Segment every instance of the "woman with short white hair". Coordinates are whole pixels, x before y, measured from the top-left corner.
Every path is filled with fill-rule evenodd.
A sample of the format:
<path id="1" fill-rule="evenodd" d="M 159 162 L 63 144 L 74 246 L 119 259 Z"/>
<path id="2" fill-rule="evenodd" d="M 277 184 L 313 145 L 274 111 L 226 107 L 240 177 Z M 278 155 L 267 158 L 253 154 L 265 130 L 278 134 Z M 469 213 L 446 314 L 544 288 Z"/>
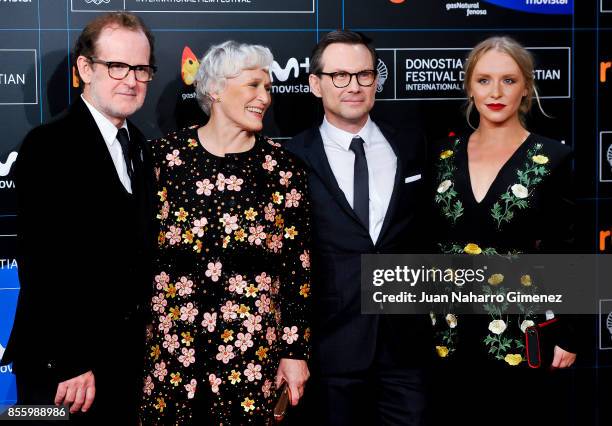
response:
<path id="1" fill-rule="evenodd" d="M 158 190 L 158 217 L 159 231 L 151 312 L 153 325 L 148 341 L 147 363 L 144 380 L 142 414 L 143 424 L 263 424 L 272 418 L 272 409 L 286 382 L 292 404 L 297 404 L 309 375 L 306 361 L 309 351 L 308 305 L 310 301 L 309 206 L 305 172 L 294 157 L 277 144 L 261 135 L 264 115 L 271 102 L 269 68 L 274 57 L 266 47 L 228 41 L 210 48 L 202 59 L 195 81 L 198 101 L 210 118 L 206 125 L 182 129 L 152 143 Z"/>

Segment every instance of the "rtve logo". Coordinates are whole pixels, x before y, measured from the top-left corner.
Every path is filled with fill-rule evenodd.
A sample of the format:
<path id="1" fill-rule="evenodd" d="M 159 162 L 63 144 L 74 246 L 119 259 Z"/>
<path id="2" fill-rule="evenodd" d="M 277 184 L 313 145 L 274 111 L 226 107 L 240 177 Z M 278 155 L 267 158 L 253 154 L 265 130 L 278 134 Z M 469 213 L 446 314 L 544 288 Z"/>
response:
<path id="1" fill-rule="evenodd" d="M 609 244 L 612 244 L 612 228 L 609 230 L 601 230 L 599 234 L 599 250 L 602 252 L 606 251 L 606 249 L 608 249 Z"/>
<path id="2" fill-rule="evenodd" d="M 609 73 L 612 73 L 610 70 L 612 67 L 612 61 L 601 61 L 600 66 L 600 82 L 603 83 L 607 83 L 608 77 L 609 77 Z"/>

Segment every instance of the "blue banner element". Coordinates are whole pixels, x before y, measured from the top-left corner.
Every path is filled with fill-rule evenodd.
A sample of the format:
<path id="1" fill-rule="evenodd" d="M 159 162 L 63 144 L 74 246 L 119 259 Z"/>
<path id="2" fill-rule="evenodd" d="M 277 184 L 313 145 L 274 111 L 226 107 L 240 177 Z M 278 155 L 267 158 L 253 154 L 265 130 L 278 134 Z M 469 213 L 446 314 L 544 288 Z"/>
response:
<path id="1" fill-rule="evenodd" d="M 486 3 L 490 3 L 501 7 L 529 13 L 548 14 L 571 15 L 573 14 L 573 0 L 485 0 Z"/>
<path id="2" fill-rule="evenodd" d="M 8 342 L 13 323 L 19 290 L 17 268 L 12 268 L 8 269 L 0 269 L 0 308 L 0 341 L 0 357 L 2 356 Z M 0 413 L 7 406 L 15 403 L 16 399 L 15 377 L 12 373 L 12 365 L 0 366 Z"/>

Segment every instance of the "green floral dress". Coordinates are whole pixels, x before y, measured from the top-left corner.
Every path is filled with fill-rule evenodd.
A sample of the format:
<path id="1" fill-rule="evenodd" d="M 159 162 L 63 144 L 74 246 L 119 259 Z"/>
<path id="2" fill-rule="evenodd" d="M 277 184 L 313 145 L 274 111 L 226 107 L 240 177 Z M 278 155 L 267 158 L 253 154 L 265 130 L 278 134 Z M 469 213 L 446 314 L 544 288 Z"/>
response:
<path id="1" fill-rule="evenodd" d="M 219 157 L 207 152 L 199 142 L 196 126 L 172 134 L 153 142 L 154 165 L 157 177 L 159 234 L 150 312 L 153 326 L 148 339 L 141 416 L 144 425 L 235 424 L 264 424 L 272 417 L 271 410 L 277 398 L 274 382 L 280 358 L 308 359 L 310 331 L 308 317 L 310 300 L 309 203 L 305 173 L 295 158 L 277 144 L 258 135 L 254 147 L 246 152 Z"/>
<path id="2" fill-rule="evenodd" d="M 483 199 L 478 203 L 473 195 L 468 167 L 467 144 L 468 139 L 451 133 L 438 147 L 435 157 L 435 185 L 432 190 L 438 220 L 438 238 L 440 253 L 483 255 L 533 253 L 552 253 L 562 251 L 572 242 L 572 204 L 570 195 L 570 149 L 559 142 L 531 133 L 503 166 Z M 440 358 L 452 358 L 458 355 L 477 363 L 500 363 L 507 366 L 525 366 L 524 329 L 540 320 L 529 306 L 524 306 L 521 315 L 508 315 L 501 309 L 492 306 L 488 308 L 489 317 L 456 315 L 451 310 L 431 315 L 436 329 L 436 351 Z M 490 293 L 502 293 L 517 288 L 524 293 L 537 292 L 537 284 L 527 275 L 510 279 L 499 274 L 491 274 L 483 291 Z"/>

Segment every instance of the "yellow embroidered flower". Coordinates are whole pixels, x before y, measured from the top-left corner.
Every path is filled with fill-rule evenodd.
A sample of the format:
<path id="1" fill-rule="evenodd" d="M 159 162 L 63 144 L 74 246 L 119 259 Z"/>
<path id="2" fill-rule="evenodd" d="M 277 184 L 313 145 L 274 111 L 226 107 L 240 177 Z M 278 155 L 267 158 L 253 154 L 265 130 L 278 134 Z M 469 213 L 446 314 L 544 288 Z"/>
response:
<path id="1" fill-rule="evenodd" d="M 278 191 L 272 194 L 272 201 L 276 204 L 281 204 L 284 197 Z"/>
<path id="2" fill-rule="evenodd" d="M 162 231 L 161 230 L 158 236 L 158 245 L 161 246 L 165 243 L 166 240 L 165 233 Z"/>
<path id="3" fill-rule="evenodd" d="M 242 407 L 244 407 L 245 412 L 249 413 L 248 412 L 255 409 L 255 401 L 247 397 L 246 396 L 244 400 L 241 404 Z"/>
<path id="4" fill-rule="evenodd" d="M 171 308 L 170 307 L 169 311 L 172 316 L 173 321 L 174 320 L 178 320 L 180 317 L 181 316 L 180 309 L 178 306 L 175 306 Z"/>
<path id="5" fill-rule="evenodd" d="M 188 138 L 187 143 L 188 141 L 188 146 L 192 148 L 197 146 L 198 145 L 197 141 L 193 138 Z"/>
<path id="6" fill-rule="evenodd" d="M 191 230 L 187 230 L 182 236 L 185 244 L 192 244 L 194 236 Z"/>
<path id="7" fill-rule="evenodd" d="M 451 150 L 444 150 L 440 155 L 440 159 L 446 159 L 452 156 L 455 153 Z"/>
<path id="8" fill-rule="evenodd" d="M 191 336 L 190 332 L 182 332 L 181 335 L 183 338 L 181 341 L 185 346 L 189 347 L 194 340 L 195 339 Z"/>
<path id="9" fill-rule="evenodd" d="M 547 156 L 541 155 L 534 155 L 532 158 L 532 160 L 536 163 L 541 165 L 545 164 L 549 162 L 549 158 Z"/>
<path id="10" fill-rule="evenodd" d="M 292 239 L 292 241 L 297 234 L 298 236 L 298 231 L 295 230 L 295 226 L 291 226 L 290 228 L 285 228 L 285 233 L 284 237 L 287 238 Z"/>
<path id="11" fill-rule="evenodd" d="M 284 224 L 284 220 L 281 214 L 275 216 L 275 226 L 279 228 L 283 228 Z"/>
<path id="12" fill-rule="evenodd" d="M 256 354 L 261 362 L 263 359 L 267 358 L 267 353 L 269 349 L 262 346 L 261 346 L 257 349 Z"/>
<path id="13" fill-rule="evenodd" d="M 167 199 L 167 188 L 165 187 L 163 187 L 162 190 L 157 192 L 157 194 L 160 198 L 161 203 L 162 202 L 165 202 Z"/>
<path id="14" fill-rule="evenodd" d="M 245 215 L 246 219 L 251 221 L 255 220 L 255 219 L 258 214 L 258 212 L 254 211 L 254 209 L 252 207 L 247 210 L 245 210 Z"/>
<path id="15" fill-rule="evenodd" d="M 441 358 L 443 358 L 447 357 L 449 353 L 449 349 L 445 346 L 436 346 L 435 348 L 438 356 Z"/>
<path id="16" fill-rule="evenodd" d="M 221 338 L 225 341 L 223 342 L 227 343 L 230 341 L 234 340 L 233 333 L 234 335 L 234 331 L 232 330 L 225 329 L 221 335 Z"/>
<path id="17" fill-rule="evenodd" d="M 499 273 L 497 273 L 491 275 L 488 280 L 488 283 L 493 286 L 496 286 L 503 282 L 504 278 L 504 275 Z"/>
<path id="18" fill-rule="evenodd" d="M 234 232 L 234 239 L 237 241 L 243 242 L 245 239 L 247 235 L 244 229 L 240 228 Z"/>
<path id="19" fill-rule="evenodd" d="M 150 356 L 156 361 L 157 361 L 161 353 L 161 351 L 159 345 L 155 345 L 151 347 L 151 351 Z"/>
<path id="20" fill-rule="evenodd" d="M 310 290 L 310 285 L 307 283 L 306 283 L 301 286 L 300 285 L 300 290 L 299 294 L 305 298 L 306 298 L 309 296 Z"/>
<path id="21" fill-rule="evenodd" d="M 166 405 L 165 401 L 163 397 L 159 397 L 161 398 L 157 398 L 157 404 L 154 405 L 154 406 L 158 411 L 163 412 L 163 411 L 166 406 Z"/>
<path id="22" fill-rule="evenodd" d="M 231 384 L 235 384 L 241 382 L 241 373 L 234 370 L 231 370 L 231 372 L 229 376 L 228 375 L 228 380 L 230 380 Z"/>
<path id="23" fill-rule="evenodd" d="M 504 359 L 509 365 L 514 366 L 518 365 L 519 364 L 523 361 L 521 354 L 507 354 Z"/>
<path id="24" fill-rule="evenodd" d="M 202 243 L 198 238 L 195 242 L 195 244 L 192 249 L 198 253 L 200 253 L 202 248 Z"/>
<path id="25" fill-rule="evenodd" d="M 446 315 L 445 319 L 449 328 L 455 328 L 457 325 L 457 317 L 453 314 L 450 313 Z"/>
<path id="26" fill-rule="evenodd" d="M 173 283 L 168 286 L 168 288 L 166 291 L 166 298 L 172 297 L 171 298 L 177 297 L 176 296 L 176 292 L 177 294 L 176 288 Z"/>
<path id="27" fill-rule="evenodd" d="M 244 290 L 246 298 L 247 297 L 251 297 L 255 298 L 257 294 L 258 290 L 258 288 L 252 284 L 251 284 L 246 288 Z"/>
<path id="28" fill-rule="evenodd" d="M 243 304 L 241 304 L 237 312 L 240 316 L 240 318 L 248 317 L 250 313 L 250 308 L 247 306 Z"/>
<path id="29" fill-rule="evenodd" d="M 231 239 L 229 235 L 228 235 L 223 238 L 222 246 L 223 248 L 227 248 L 228 244 L 230 243 Z"/>
<path id="30" fill-rule="evenodd" d="M 188 215 L 188 212 L 185 211 L 184 208 L 180 207 L 178 211 L 173 214 L 177 217 L 177 221 L 181 222 L 185 222 Z"/>
<path id="31" fill-rule="evenodd" d="M 181 372 L 176 372 L 178 373 L 171 373 L 170 376 L 171 376 L 170 383 L 174 385 L 174 386 L 178 386 L 178 385 L 182 380 L 180 373 Z"/>
<path id="32" fill-rule="evenodd" d="M 482 253 L 482 249 L 476 244 L 472 243 L 468 243 L 464 248 L 464 252 L 468 254 L 475 255 L 481 254 Z"/>
<path id="33" fill-rule="evenodd" d="M 530 276 L 531 275 L 526 274 L 521 276 L 520 281 L 523 286 L 528 287 L 532 285 L 532 280 Z"/>

